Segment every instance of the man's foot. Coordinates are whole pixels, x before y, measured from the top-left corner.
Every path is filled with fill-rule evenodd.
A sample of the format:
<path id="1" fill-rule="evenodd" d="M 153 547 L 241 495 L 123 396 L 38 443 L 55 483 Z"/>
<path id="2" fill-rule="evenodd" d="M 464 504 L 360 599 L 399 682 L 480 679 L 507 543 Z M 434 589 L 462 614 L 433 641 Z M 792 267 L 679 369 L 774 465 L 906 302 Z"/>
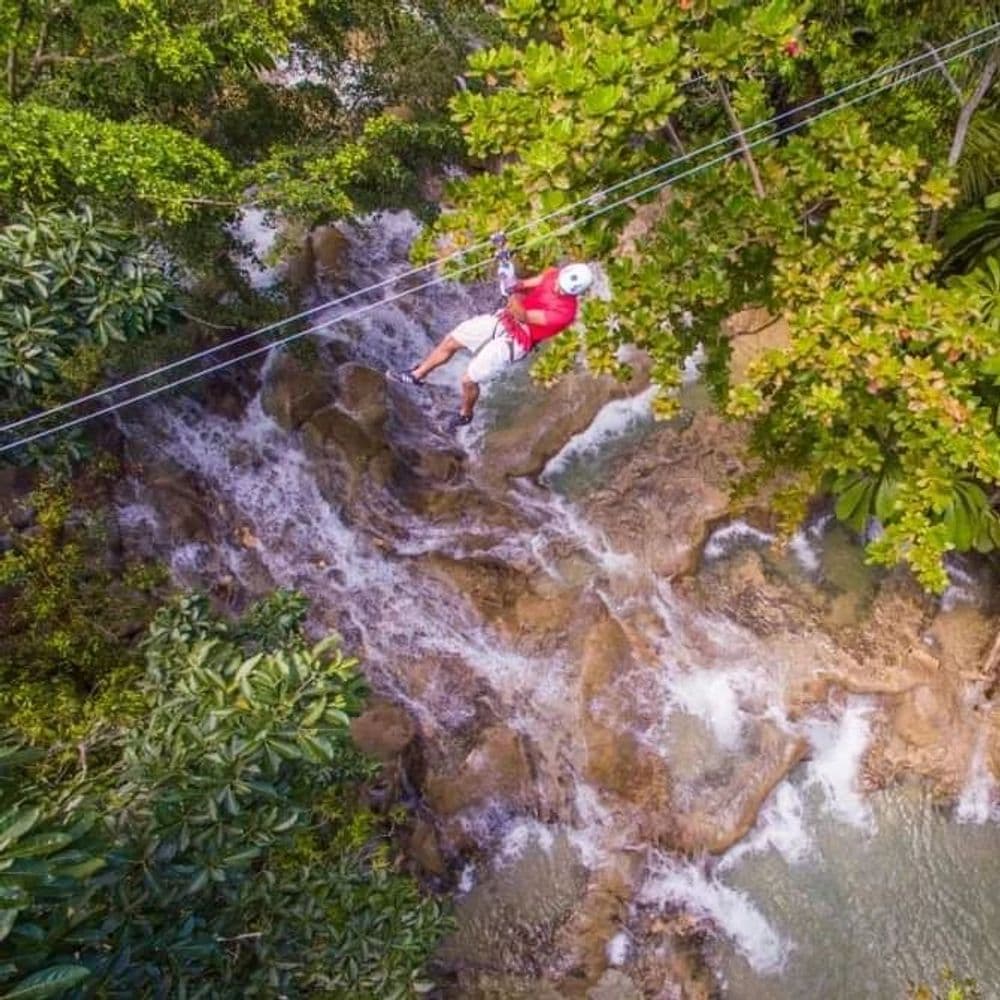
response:
<path id="1" fill-rule="evenodd" d="M 387 369 L 386 375 L 389 379 L 408 386 L 419 387 L 423 385 L 423 380 L 416 377 L 412 371 Z"/>
<path id="2" fill-rule="evenodd" d="M 452 416 L 447 423 L 447 429 L 452 432 L 456 431 L 461 427 L 469 425 L 473 419 L 471 414 L 465 414 L 459 413 Z"/>

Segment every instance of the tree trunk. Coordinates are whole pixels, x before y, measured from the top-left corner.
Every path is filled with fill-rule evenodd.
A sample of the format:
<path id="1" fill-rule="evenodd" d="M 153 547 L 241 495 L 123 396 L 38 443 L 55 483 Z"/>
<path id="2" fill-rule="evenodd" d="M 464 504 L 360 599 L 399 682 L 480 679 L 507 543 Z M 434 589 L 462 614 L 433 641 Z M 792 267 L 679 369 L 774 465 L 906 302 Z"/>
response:
<path id="1" fill-rule="evenodd" d="M 949 168 L 954 168 L 960 160 L 973 116 L 987 93 L 1000 66 L 1000 45 L 992 50 L 974 91 L 961 107 L 947 161 Z M 932 240 L 936 237 L 940 220 L 940 213 L 936 208 L 931 216 L 928 228 L 928 239 Z"/>
<path id="2" fill-rule="evenodd" d="M 21 40 L 21 35 L 27 21 L 28 7 L 26 0 L 22 0 L 16 22 L 11 33 L 8 51 L 6 72 L 8 96 L 12 103 L 17 100 L 18 92 L 18 46 Z"/>
<path id="3" fill-rule="evenodd" d="M 720 80 L 718 84 L 719 93 L 728 118 L 737 138 L 743 158 L 750 172 L 757 197 L 764 200 L 766 195 L 761 176 L 749 145 L 746 140 L 743 129 L 737 118 L 730 102 L 728 93 L 724 82 Z"/>
<path id="4" fill-rule="evenodd" d="M 996 46 L 991 53 L 978 83 L 972 94 L 962 107 L 959 116 L 948 160 L 948 165 L 953 168 L 960 158 L 964 147 L 972 117 L 988 91 L 995 75 L 1000 65 L 1000 46 Z"/>

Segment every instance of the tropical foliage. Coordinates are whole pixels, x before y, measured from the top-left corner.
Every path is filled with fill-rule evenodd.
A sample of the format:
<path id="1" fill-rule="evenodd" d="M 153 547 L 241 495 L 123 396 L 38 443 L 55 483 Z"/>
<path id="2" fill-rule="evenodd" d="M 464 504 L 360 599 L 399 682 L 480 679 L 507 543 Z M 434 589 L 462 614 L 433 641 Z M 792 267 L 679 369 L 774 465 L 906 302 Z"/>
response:
<path id="1" fill-rule="evenodd" d="M 797 135 L 768 142 L 776 126 L 752 126 L 956 34 L 988 25 L 991 15 L 977 4 L 957 5 L 944 17 L 934 5 L 893 0 L 835 6 L 773 0 L 763 3 L 627 5 L 510 0 L 502 9 L 519 41 L 475 54 L 470 64 L 477 86 L 453 99 L 453 114 L 477 158 L 502 157 L 501 167 L 454 183 L 448 210 L 417 252 L 428 257 L 441 237 L 460 247 L 517 220 L 564 210 L 530 237 L 527 267 L 555 253 L 604 259 L 614 297 L 587 305 L 579 336 L 562 338 L 536 361 L 535 373 L 547 382 L 568 369 L 582 350 L 591 370 L 628 375 L 618 349 L 632 343 L 649 353 L 661 416 L 675 412 L 681 360 L 700 342 L 705 346 L 719 401 L 735 416 L 750 420 L 761 474 L 789 473 L 777 504 L 790 527 L 816 492 L 832 491 L 844 518 L 862 530 L 875 515 L 885 531 L 868 547 L 871 559 L 888 564 L 903 560 L 933 589 L 946 584 L 942 558 L 950 549 L 994 548 L 1000 535 L 990 497 L 1000 478 L 994 359 L 1000 346 L 994 273 L 988 263 L 950 284 L 937 279 L 940 250 L 933 239 L 942 217 L 962 205 L 954 169 L 976 152 L 964 143 L 976 116 L 994 116 L 995 49 L 959 59 L 926 55 L 920 79 L 811 124 L 790 114 Z M 789 323 L 789 342 L 737 376 L 726 376 L 730 341 L 721 331 L 724 317 L 747 306 L 763 306 Z M 716 148 L 684 165 L 685 178 L 646 209 L 642 248 L 623 255 L 618 244 L 639 207 L 670 179 L 658 164 L 709 142 Z M 650 172 L 642 184 L 615 188 L 638 171 Z M 596 187 L 612 187 L 604 202 L 586 199 Z M 979 261 L 990 244 L 988 233 L 974 244 Z M 746 141 L 719 141 L 742 128 Z"/>
<path id="2" fill-rule="evenodd" d="M 182 597 L 156 614 L 144 643 L 146 672 L 131 726 L 110 731 L 104 726 L 88 769 L 89 736 L 80 741 L 80 765 L 49 773 L 37 759 L 8 744 L 0 757 L 4 813 L 0 818 L 0 860 L 7 874 L 0 930 L 0 975 L 6 996 L 49 996 L 71 987 L 119 995 L 302 996 L 316 992 L 342 998 L 408 997 L 424 990 L 420 969 L 446 922 L 442 909 L 394 869 L 385 824 L 364 806 L 358 787 L 374 768 L 351 745 L 347 721 L 362 705 L 364 690 L 354 661 L 343 655 L 335 639 L 310 646 L 301 631 L 306 605 L 295 595 L 279 593 L 253 609 L 239 625 L 212 617 L 203 598 Z"/>
<path id="3" fill-rule="evenodd" d="M 68 379 L 71 386 L 86 385 L 100 370 L 101 359 L 111 345 L 154 334 L 167 326 L 171 315 L 172 289 L 152 251 L 121 228 L 97 221 L 88 209 L 73 211 L 24 212 L 0 230 L 0 383 L 5 391 L 4 408 L 9 412 L 44 401 Z"/>
<path id="4" fill-rule="evenodd" d="M 11 727 L 35 745 L 84 738 L 96 723 L 126 718 L 135 710 L 139 658 L 129 641 L 145 629 L 161 597 L 166 573 L 154 564 L 137 562 L 121 565 L 109 543 L 107 520 L 100 506 L 83 504 L 82 485 L 75 491 L 54 479 L 42 483 L 28 499 L 28 519 L 18 522 L 22 530 L 10 530 L 8 546 L 0 557 L 0 587 L 4 596 L 0 609 L 0 726 Z"/>

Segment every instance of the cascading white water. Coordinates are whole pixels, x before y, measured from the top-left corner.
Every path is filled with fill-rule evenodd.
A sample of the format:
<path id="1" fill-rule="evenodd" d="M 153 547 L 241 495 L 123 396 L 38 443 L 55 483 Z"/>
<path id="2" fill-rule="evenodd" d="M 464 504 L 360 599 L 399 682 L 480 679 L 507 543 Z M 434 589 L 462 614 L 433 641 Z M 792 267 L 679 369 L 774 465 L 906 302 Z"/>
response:
<path id="1" fill-rule="evenodd" d="M 512 864 L 527 851 L 569 852 L 592 874 L 643 838 L 612 805 L 587 779 L 574 667 L 558 649 L 543 656 L 525 653 L 485 623 L 464 595 L 422 572 L 420 558 L 431 553 L 489 558 L 510 566 L 529 567 L 562 584 L 567 551 L 587 568 L 589 588 L 624 626 L 642 635 L 658 659 L 615 704 L 630 706 L 616 725 L 673 768 L 683 800 L 685 780 L 695 792 L 741 757 L 746 741 L 770 727 L 786 740 L 806 739 L 811 760 L 773 788 L 751 833 L 712 866 L 668 856 L 648 845 L 649 867 L 634 901 L 637 908 L 682 907 L 723 931 L 763 983 L 794 964 L 799 927 L 780 925 L 760 908 L 752 890 L 731 883 L 749 864 L 776 855 L 798 871 L 821 861 L 814 813 L 853 838 L 871 837 L 876 827 L 857 780 L 869 735 L 869 704 L 853 699 L 838 711 L 789 721 L 781 695 L 793 652 L 769 645 L 731 621 L 701 613 L 678 599 L 665 582 L 647 578 L 635 554 L 616 551 L 570 500 L 556 492 L 561 477 L 649 423 L 649 391 L 609 404 L 549 462 L 539 482 L 512 482 L 496 500 L 515 511 L 516 531 L 418 516 L 387 495 L 382 513 L 396 529 L 392 552 L 346 517 L 346 511 L 319 488 L 312 463 L 296 434 L 285 431 L 266 415 L 257 397 L 238 421 L 212 414 L 191 400 L 162 403 L 128 431 L 140 448 L 198 476 L 228 532 L 213 542 L 183 542 L 172 552 L 172 568 L 181 584 L 198 585 L 227 574 L 258 593 L 272 586 L 296 587 L 311 597 L 318 627 L 340 629 L 362 655 L 374 685 L 408 707 L 427 736 L 467 725 L 474 711 L 468 689 L 440 680 L 415 690 L 406 666 L 422 658 L 455 658 L 487 684 L 506 723 L 529 738 L 539 758 L 539 772 L 571 790 L 549 797 L 542 817 L 513 814 L 493 801 L 464 817 L 465 826 L 492 854 L 465 869 L 460 888 L 468 894 L 483 874 Z M 322 334 L 363 363 L 378 368 L 408 366 L 461 317 L 492 305 L 492 291 L 445 284 L 408 300 L 392 303 Z M 360 287 L 403 270 L 416 225 L 409 215 L 383 216 L 350 235 L 351 280 Z M 737 521 L 716 531 L 704 555 L 719 560 L 738 546 L 768 544 L 772 536 Z M 124 531 L 153 534 L 157 517 L 140 484 L 119 514 Z M 430 393 L 415 397 L 430 426 L 457 382 L 455 368 L 434 374 Z M 805 572 L 818 573 L 821 528 L 798 536 L 792 549 Z M 638 945 L 625 936 L 607 941 L 613 964 L 623 964 Z M 475 468 L 483 433 L 478 429 L 463 436 Z M 973 797 L 963 809 L 979 819 L 981 799 Z"/>

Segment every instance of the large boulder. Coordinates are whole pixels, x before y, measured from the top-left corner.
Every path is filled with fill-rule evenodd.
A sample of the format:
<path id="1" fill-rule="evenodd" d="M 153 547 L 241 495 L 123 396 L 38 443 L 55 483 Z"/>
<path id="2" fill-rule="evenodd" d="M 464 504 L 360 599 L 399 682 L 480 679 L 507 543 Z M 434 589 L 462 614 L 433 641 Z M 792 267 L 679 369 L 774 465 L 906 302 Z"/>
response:
<path id="1" fill-rule="evenodd" d="M 524 810 L 532 806 L 535 800 L 533 768 L 523 737 L 507 726 L 497 725 L 484 730 L 477 743 L 455 770 L 449 773 L 432 772 L 426 779 L 424 790 L 427 805 L 440 817 L 449 817 L 495 800 L 507 809 Z"/>
<path id="2" fill-rule="evenodd" d="M 318 365 L 310 365 L 287 351 L 279 355 L 267 373 L 261 396 L 261 404 L 265 412 L 282 427 L 287 430 L 297 430 L 319 410 L 329 406 L 334 401 L 336 392 L 330 376 Z"/>
<path id="3" fill-rule="evenodd" d="M 977 729 L 974 717 L 963 704 L 961 690 L 955 685 L 939 683 L 916 686 L 896 698 L 878 740 L 869 755 L 866 771 L 870 783 L 881 786 L 906 773 L 915 773 L 929 779 L 938 794 L 957 796 L 965 786 L 976 747 Z"/>
<path id="4" fill-rule="evenodd" d="M 495 478 L 531 476 L 541 473 L 548 461 L 558 453 L 571 438 L 588 427 L 602 407 L 612 400 L 636 391 L 635 387 L 606 376 L 596 377 L 584 372 L 573 372 L 543 392 L 533 393 L 518 410 L 512 422 L 491 429 L 484 438 L 481 465 L 483 473 Z"/>
<path id="5" fill-rule="evenodd" d="M 386 380 L 384 375 L 364 365 L 349 362 L 338 367 L 334 377 L 337 401 L 341 408 L 369 432 L 375 434 L 381 434 L 388 414 L 386 392 Z"/>
<path id="6" fill-rule="evenodd" d="M 611 469 L 604 485 L 587 499 L 587 514 L 602 528 L 616 550 L 634 554 L 651 574 L 666 578 L 694 571 L 711 525 L 728 510 L 730 486 L 744 469 L 742 454 L 744 433 L 711 412 L 700 412 L 688 427 L 665 428 L 651 437 L 643 448 L 634 450 Z"/>
<path id="7" fill-rule="evenodd" d="M 809 745 L 805 739 L 790 734 L 767 720 L 754 725 L 739 750 L 696 775 L 689 776 L 675 799 L 679 804 L 676 816 L 676 847 L 691 854 L 722 854 L 745 836 L 755 824 L 759 810 L 772 791 L 807 754 Z"/>
<path id="8" fill-rule="evenodd" d="M 416 723 L 410 714 L 400 706 L 381 699 L 373 699 L 364 712 L 350 722 L 351 736 L 359 749 L 383 763 L 389 762 L 400 756 L 413 742 L 417 734 Z"/>
<path id="9" fill-rule="evenodd" d="M 215 504 L 198 477 L 192 472 L 183 469 L 167 459 L 144 467 L 143 483 L 146 495 L 165 526 L 172 543 L 193 541 L 210 542 L 214 538 Z"/>
<path id="10" fill-rule="evenodd" d="M 616 729 L 591 719 L 582 732 L 586 753 L 584 773 L 588 783 L 634 807 L 636 827 L 642 835 L 655 842 L 672 842 L 675 836 L 674 826 L 671 776 L 666 761 L 643 744 L 629 731 Z"/>

